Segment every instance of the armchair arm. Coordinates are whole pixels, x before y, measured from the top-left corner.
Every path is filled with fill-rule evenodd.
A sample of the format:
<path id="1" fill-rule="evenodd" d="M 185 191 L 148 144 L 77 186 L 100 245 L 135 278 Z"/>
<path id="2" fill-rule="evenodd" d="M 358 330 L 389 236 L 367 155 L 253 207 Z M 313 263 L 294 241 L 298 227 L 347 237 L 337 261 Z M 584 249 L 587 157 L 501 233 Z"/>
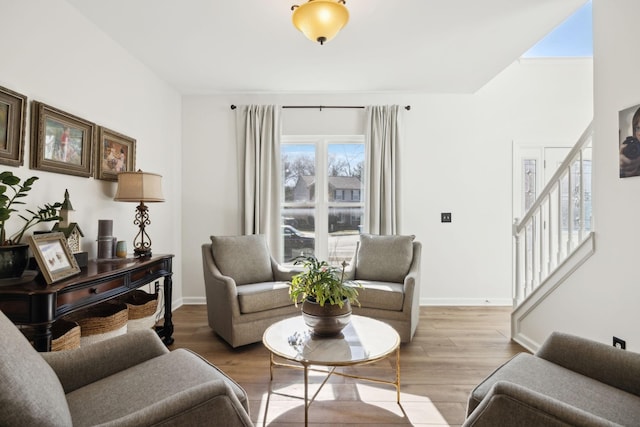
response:
<path id="1" fill-rule="evenodd" d="M 271 265 L 274 277 L 274 280 L 278 281 L 282 281 L 289 282 L 295 274 L 297 274 L 303 271 L 300 267 L 296 266 L 292 267 L 287 267 L 280 264 L 271 256 Z"/>
<path id="2" fill-rule="evenodd" d="M 236 283 L 232 277 L 224 276 L 215 263 L 212 253 L 211 244 L 202 244 L 203 269 L 207 301 L 207 305 L 213 307 L 215 312 L 219 313 L 219 318 L 229 319 L 240 316 L 240 310 L 237 295 Z"/>
<path id="3" fill-rule="evenodd" d="M 414 241 L 413 244 L 413 259 L 408 273 L 404 280 L 405 298 L 403 309 L 404 312 L 411 312 L 412 320 L 412 336 L 419 321 L 420 291 L 421 259 L 421 243 Z"/>
<path id="4" fill-rule="evenodd" d="M 154 330 L 145 330 L 135 331 L 87 346 L 72 350 L 46 353 L 39 353 L 53 369 L 62 384 L 64 391 L 68 393 L 81 387 L 161 355 L 169 352 Z"/>
<path id="5" fill-rule="evenodd" d="M 191 388 L 180 393 L 159 401 L 143 409 L 107 423 L 101 424 L 100 427 L 133 427 L 143 425 L 204 425 L 214 424 L 234 427 L 238 426 L 245 427 L 253 426 L 249 416 L 236 396 L 224 380 L 214 380 Z"/>
<path id="6" fill-rule="evenodd" d="M 605 344 L 565 333 L 553 332 L 545 341 L 540 349 L 536 352 L 536 356 L 544 359 L 568 369 L 636 395 L 640 397 L 640 384 L 637 380 L 640 376 L 640 354 L 628 351 L 621 350 Z"/>
<path id="7" fill-rule="evenodd" d="M 568 425 L 588 427 L 619 426 L 618 425 L 577 408 L 569 405 L 516 384 L 504 381 L 497 381 L 480 404 L 469 416 L 464 422 L 463 427 L 528 426 L 564 427 Z"/>

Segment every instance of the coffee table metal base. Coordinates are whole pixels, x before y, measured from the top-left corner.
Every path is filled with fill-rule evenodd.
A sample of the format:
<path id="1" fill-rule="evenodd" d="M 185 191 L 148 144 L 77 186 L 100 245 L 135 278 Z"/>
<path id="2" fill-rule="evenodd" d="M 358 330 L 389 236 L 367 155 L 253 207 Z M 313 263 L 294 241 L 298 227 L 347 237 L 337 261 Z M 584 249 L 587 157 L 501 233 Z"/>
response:
<path id="1" fill-rule="evenodd" d="M 375 330 L 376 338 L 388 342 L 379 348 L 374 348 L 372 353 L 367 352 L 367 357 L 338 358 L 334 360 L 317 359 L 302 357 L 304 351 L 297 358 L 284 353 L 282 345 L 274 344 L 276 334 L 268 329 L 263 340 L 270 353 L 270 390 L 274 375 L 274 367 L 283 367 L 304 370 L 304 384 L 305 426 L 308 425 L 309 408 L 324 386 L 333 375 L 394 386 L 396 390 L 396 398 L 398 405 L 400 401 L 400 342 L 399 337 L 393 328 L 376 320 L 363 317 L 355 316 L 356 328 L 360 334 L 356 340 L 358 344 L 354 345 L 354 339 L 348 335 L 350 331 L 346 330 L 344 340 L 335 340 L 348 342 L 353 350 L 352 357 L 356 352 L 356 346 L 370 348 L 366 341 L 370 338 L 363 336 L 371 331 Z M 338 367 L 360 366 L 370 364 L 387 358 L 395 353 L 395 377 L 393 381 L 357 375 L 336 371 Z M 313 395 L 309 397 L 309 372 L 317 372 L 327 374 Z M 291 329 L 291 326 L 299 326 L 296 321 L 289 319 L 277 323 L 287 323 L 282 325 L 274 324 L 271 328 L 285 326 L 287 331 L 294 332 L 296 328 Z M 333 344 L 319 344 L 326 345 L 329 350 Z M 377 342 L 373 347 L 380 347 Z M 299 332 L 305 328 L 297 328 Z M 301 397 L 287 395 L 291 397 L 303 398 Z M 279 359 L 287 360 L 285 363 Z"/>

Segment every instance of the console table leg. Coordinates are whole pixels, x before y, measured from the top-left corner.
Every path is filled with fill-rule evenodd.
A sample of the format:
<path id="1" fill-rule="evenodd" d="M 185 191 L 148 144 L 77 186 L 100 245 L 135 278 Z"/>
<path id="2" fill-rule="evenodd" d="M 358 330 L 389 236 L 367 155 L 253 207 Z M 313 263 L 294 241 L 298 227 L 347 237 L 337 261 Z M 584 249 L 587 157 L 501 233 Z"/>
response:
<path id="1" fill-rule="evenodd" d="M 45 325 L 41 325 L 35 326 L 33 339 L 34 343 L 34 347 L 37 351 L 42 352 L 49 352 L 51 349 L 52 334 L 51 329 L 51 324 L 47 324 Z"/>
<path id="2" fill-rule="evenodd" d="M 171 276 L 165 276 L 164 279 L 163 291 L 164 299 L 164 325 L 161 327 L 157 327 L 157 331 L 166 346 L 173 344 L 174 340 L 172 336 L 174 329 L 172 321 L 172 280 Z"/>

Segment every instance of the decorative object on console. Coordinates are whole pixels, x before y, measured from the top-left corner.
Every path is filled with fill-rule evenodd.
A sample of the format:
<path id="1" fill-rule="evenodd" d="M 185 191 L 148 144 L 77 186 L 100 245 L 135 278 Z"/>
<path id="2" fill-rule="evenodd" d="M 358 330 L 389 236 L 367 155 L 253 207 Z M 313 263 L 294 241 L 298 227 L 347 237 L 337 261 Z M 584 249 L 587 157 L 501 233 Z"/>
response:
<path id="1" fill-rule="evenodd" d="M 317 41 L 322 45 L 326 42 L 334 38 L 337 34 L 347 23 L 349 19 L 349 14 L 348 10 L 345 6 L 346 0 L 310 0 L 306 3 L 301 5 L 295 5 L 290 8 L 293 12 L 292 19 L 294 26 L 308 38 L 313 41 Z"/>
<path id="2" fill-rule="evenodd" d="M 64 200 L 60 209 L 59 217 L 61 217 L 60 221 L 53 226 L 52 232 L 62 232 L 65 236 L 67 243 L 77 262 L 80 267 L 83 267 L 87 265 L 88 257 L 88 253 L 81 250 L 81 239 L 84 235 L 78 224 L 74 220 L 74 210 L 71 203 L 68 190 L 66 188 L 64 196 Z"/>
<path id="3" fill-rule="evenodd" d="M 28 264 L 29 259 L 28 244 L 22 243 L 22 239 L 26 231 L 39 223 L 55 221 L 61 219 L 57 214 L 57 210 L 61 205 L 60 203 L 46 204 L 36 212 L 25 209 L 31 215 L 31 219 L 19 214 L 17 215 L 24 221 L 24 225 L 13 235 L 7 237 L 6 223 L 16 211 L 15 205 L 25 204 L 23 200 L 28 194 L 38 177 L 31 177 L 23 181 L 8 170 L 0 173 L 0 279 L 17 278 L 22 276 Z"/>
<path id="4" fill-rule="evenodd" d="M 127 254 L 127 246 L 126 241 L 117 241 L 115 255 L 119 258 L 126 258 Z"/>
<path id="5" fill-rule="evenodd" d="M 29 238 L 29 246 L 31 249 L 43 276 L 48 284 L 64 279 L 80 272 L 80 269 L 70 249 L 67 244 L 64 234 L 60 232 L 31 235 Z"/>
<path id="6" fill-rule="evenodd" d="M 99 134 L 96 159 L 95 176 L 97 179 L 117 181 L 117 174 L 123 172 L 131 172 L 135 170 L 135 150 L 136 140 L 132 138 L 108 129 L 104 127 L 99 127 Z"/>
<path id="7" fill-rule="evenodd" d="M 319 261 L 313 256 L 306 257 L 298 257 L 294 263 L 303 265 L 304 271 L 293 276 L 289 292 L 291 298 L 296 305 L 302 300 L 302 316 L 306 325 L 310 327 L 314 334 L 321 336 L 329 336 L 338 334 L 349 323 L 351 315 L 351 303 L 359 304 L 358 297 L 358 282 L 344 281 L 347 262 L 343 262 L 342 269 L 330 265 L 325 261 Z"/>
<path id="8" fill-rule="evenodd" d="M 136 172 L 123 172 L 118 174 L 118 186 L 114 200 L 126 202 L 135 202 L 139 203 L 136 209 L 134 224 L 139 226 L 140 230 L 133 240 L 134 250 L 135 257 L 146 257 L 151 256 L 151 240 L 149 236 L 145 231 L 145 227 L 150 224 L 148 209 L 144 202 L 164 202 L 161 185 L 161 180 L 162 176 L 154 173 L 144 172 L 139 170 Z"/>
<path id="9" fill-rule="evenodd" d="M 103 219 L 98 221 L 98 235 L 97 240 L 98 244 L 97 253 L 97 259 L 109 259 L 113 258 L 114 252 L 114 237 L 112 236 L 113 224 L 112 220 Z"/>
<path id="10" fill-rule="evenodd" d="M 32 101 L 31 146 L 31 156 L 30 167 L 34 169 L 58 173 L 74 175 L 85 177 L 90 177 L 92 172 L 92 164 L 96 127 L 94 123 L 49 106 L 40 102 Z"/>
<path id="11" fill-rule="evenodd" d="M 23 166 L 24 138 L 26 124 L 26 115 L 27 97 L 23 95 L 0 86 L 0 164 L 4 164 L 14 166 Z"/>

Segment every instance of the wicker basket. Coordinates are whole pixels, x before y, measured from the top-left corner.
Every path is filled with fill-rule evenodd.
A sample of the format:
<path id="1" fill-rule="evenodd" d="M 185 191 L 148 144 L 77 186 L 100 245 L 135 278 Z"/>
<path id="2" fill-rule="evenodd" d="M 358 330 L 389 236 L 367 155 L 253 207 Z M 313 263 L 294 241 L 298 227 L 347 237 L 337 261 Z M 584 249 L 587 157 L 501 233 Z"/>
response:
<path id="1" fill-rule="evenodd" d="M 158 296 L 156 293 L 150 294 L 141 290 L 135 290 L 117 299 L 121 302 L 126 304 L 128 308 L 128 331 L 153 328 L 155 324 L 155 316 L 158 306 Z"/>
<path id="2" fill-rule="evenodd" d="M 60 319 L 52 324 L 52 332 L 51 351 L 58 351 L 79 348 L 81 344 L 81 328 L 77 322 L 73 322 L 64 319 Z"/>
<path id="3" fill-rule="evenodd" d="M 128 308 L 124 303 L 108 301 L 78 312 L 74 313 L 67 317 L 67 320 L 74 321 L 80 325 L 81 331 L 81 346 L 89 345 L 112 337 L 125 334 L 127 332 Z"/>

